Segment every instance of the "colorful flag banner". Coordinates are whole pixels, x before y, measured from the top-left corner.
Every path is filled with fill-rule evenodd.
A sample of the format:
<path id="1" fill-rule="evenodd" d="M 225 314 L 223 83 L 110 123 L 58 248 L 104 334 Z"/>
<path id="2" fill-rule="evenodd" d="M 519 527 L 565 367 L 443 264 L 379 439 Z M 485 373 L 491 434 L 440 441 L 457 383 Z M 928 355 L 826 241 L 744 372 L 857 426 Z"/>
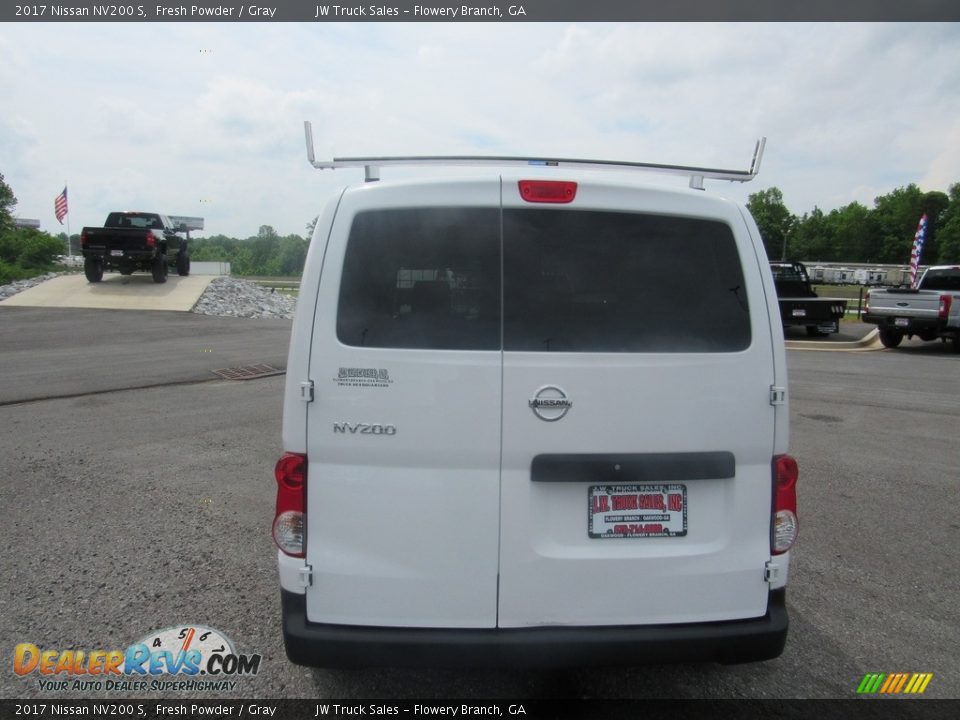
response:
<path id="1" fill-rule="evenodd" d="M 916 289 L 918 270 L 927 227 L 927 215 L 924 213 L 920 220 L 916 231 L 911 253 L 910 266 L 911 287 Z"/>
<path id="2" fill-rule="evenodd" d="M 55 202 L 55 212 L 58 223 L 63 224 L 63 219 L 68 213 L 67 187 L 65 186 L 61 194 L 56 197 Z"/>

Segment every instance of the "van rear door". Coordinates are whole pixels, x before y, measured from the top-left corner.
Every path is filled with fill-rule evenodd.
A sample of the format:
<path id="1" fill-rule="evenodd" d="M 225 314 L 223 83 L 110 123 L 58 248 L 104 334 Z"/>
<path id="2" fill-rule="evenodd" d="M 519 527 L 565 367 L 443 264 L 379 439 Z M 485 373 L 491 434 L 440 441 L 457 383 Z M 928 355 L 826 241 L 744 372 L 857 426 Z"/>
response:
<path id="1" fill-rule="evenodd" d="M 313 584 L 307 591 L 307 618 L 313 622 L 384 626 L 489 627 L 496 626 L 499 513 L 500 397 L 500 236 L 499 181 L 368 187 L 345 193 L 333 221 L 320 281 L 310 364 L 316 399 L 307 405 L 308 428 L 307 563 L 313 567 Z"/>
<path id="2" fill-rule="evenodd" d="M 769 392 L 774 380 L 770 325 L 755 253 L 736 206 L 700 195 L 580 184 L 571 203 L 540 204 L 523 201 L 516 185 L 504 181 L 504 289 L 503 431 L 499 619 L 501 627 L 687 623 L 763 616 L 769 596 L 763 566 L 770 557 L 771 471 L 775 418 Z"/>

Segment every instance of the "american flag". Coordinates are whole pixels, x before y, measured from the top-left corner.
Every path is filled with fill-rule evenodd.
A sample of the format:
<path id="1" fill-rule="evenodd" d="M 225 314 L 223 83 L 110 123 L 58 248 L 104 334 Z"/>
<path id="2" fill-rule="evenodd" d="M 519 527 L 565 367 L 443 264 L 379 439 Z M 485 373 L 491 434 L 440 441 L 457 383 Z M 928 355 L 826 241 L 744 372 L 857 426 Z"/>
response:
<path id="1" fill-rule="evenodd" d="M 67 187 L 65 186 L 61 194 L 56 197 L 55 202 L 55 212 L 58 223 L 63 224 L 63 219 L 68 213 L 67 191 Z"/>
<path id="2" fill-rule="evenodd" d="M 910 266 L 911 287 L 916 289 L 918 269 L 924 241 L 925 237 L 928 219 L 925 213 L 920 220 L 916 231 L 911 253 Z"/>

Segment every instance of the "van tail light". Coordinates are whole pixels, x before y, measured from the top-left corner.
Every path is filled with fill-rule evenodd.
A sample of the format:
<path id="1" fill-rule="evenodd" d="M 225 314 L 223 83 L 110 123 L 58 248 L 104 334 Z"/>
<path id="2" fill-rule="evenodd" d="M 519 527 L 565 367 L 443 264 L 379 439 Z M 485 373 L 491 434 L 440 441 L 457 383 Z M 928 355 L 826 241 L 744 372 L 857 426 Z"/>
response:
<path id="1" fill-rule="evenodd" d="M 565 204 L 573 201 L 577 191 L 577 183 L 569 181 L 535 180 L 521 180 L 518 184 L 521 197 L 527 202 L 538 203 L 554 203 Z"/>
<path id="2" fill-rule="evenodd" d="M 773 525 L 771 543 L 771 550 L 773 554 L 782 554 L 790 550 L 796 539 L 798 532 L 796 485 L 798 477 L 798 466 L 796 460 L 788 455 L 774 456 L 773 465 L 774 499 L 773 514 Z"/>
<path id="3" fill-rule="evenodd" d="M 81 248 L 86 248 L 88 245 L 88 240 L 87 235 L 85 232 L 81 232 L 80 238 L 80 242 Z"/>
<path id="4" fill-rule="evenodd" d="M 947 319 L 952 305 L 953 297 L 950 295 L 941 295 L 940 297 L 938 313 L 938 318 L 945 320 Z"/>
<path id="5" fill-rule="evenodd" d="M 156 239 L 152 233 L 148 231 L 146 238 L 146 246 L 153 249 L 156 245 Z"/>
<path id="6" fill-rule="evenodd" d="M 304 454 L 285 453 L 276 464 L 275 471 L 277 486 L 276 510 L 272 531 L 274 541 L 281 551 L 292 557 L 305 557 L 305 503 L 307 472 L 307 458 Z"/>

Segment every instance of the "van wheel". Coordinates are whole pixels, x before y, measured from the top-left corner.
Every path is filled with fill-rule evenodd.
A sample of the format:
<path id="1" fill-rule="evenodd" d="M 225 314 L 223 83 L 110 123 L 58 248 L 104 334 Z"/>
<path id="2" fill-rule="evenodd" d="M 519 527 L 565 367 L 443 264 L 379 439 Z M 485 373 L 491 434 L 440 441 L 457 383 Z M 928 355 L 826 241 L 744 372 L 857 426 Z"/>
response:
<path id="1" fill-rule="evenodd" d="M 102 259 L 95 257 L 87 257 L 84 261 L 84 270 L 87 280 L 92 283 L 96 283 L 101 281 L 103 276 L 103 266 Z"/>
<path id="2" fill-rule="evenodd" d="M 895 330 L 891 330 L 887 328 L 879 328 L 879 335 L 881 343 L 887 348 L 895 348 L 899 346 L 903 338 L 903 333 Z"/>
<path id="3" fill-rule="evenodd" d="M 951 348 L 953 352 L 960 354 L 960 335 L 956 335 L 952 337 Z"/>
<path id="4" fill-rule="evenodd" d="M 189 255 L 183 252 L 177 254 L 176 265 L 178 275 L 183 276 L 188 276 L 190 272 L 190 259 Z"/>
<path id="5" fill-rule="evenodd" d="M 155 283 L 164 283 L 167 279 L 168 270 L 165 255 L 159 255 L 153 260 L 151 268 L 152 276 Z"/>

